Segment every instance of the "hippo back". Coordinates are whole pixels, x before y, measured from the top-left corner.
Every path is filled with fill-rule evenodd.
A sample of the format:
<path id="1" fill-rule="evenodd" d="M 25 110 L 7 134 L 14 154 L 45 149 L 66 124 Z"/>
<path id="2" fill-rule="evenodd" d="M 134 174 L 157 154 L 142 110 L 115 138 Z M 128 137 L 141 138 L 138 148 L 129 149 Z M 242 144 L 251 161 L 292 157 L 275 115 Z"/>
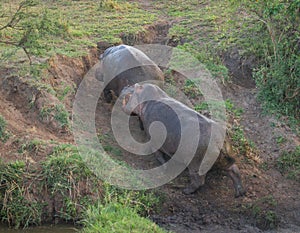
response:
<path id="1" fill-rule="evenodd" d="M 101 60 L 101 75 L 96 74 L 97 79 L 104 82 L 105 88 L 110 91 L 111 89 L 117 97 L 123 88 L 128 85 L 132 85 L 139 82 L 154 80 L 158 80 L 163 81 L 163 74 L 159 67 L 148 57 L 141 51 L 131 46 L 123 45 L 107 48 L 100 58 Z"/>
<path id="2" fill-rule="evenodd" d="M 200 156 L 200 157 L 204 155 L 208 145 L 210 139 L 211 133 L 211 125 L 212 121 L 204 116 L 198 113 L 179 102 L 173 99 L 168 97 L 169 98 L 163 98 L 158 101 L 153 100 L 146 103 L 145 109 L 143 113 L 142 120 L 147 134 L 149 132 L 149 128 L 152 122 L 159 121 L 165 126 L 167 133 L 166 139 L 160 150 L 166 154 L 171 156 L 176 152 L 179 145 L 181 139 L 181 135 L 191 136 L 196 133 L 194 129 L 190 127 L 189 128 L 191 121 L 196 121 L 195 123 L 199 125 L 199 133 L 200 135 L 196 154 Z"/>

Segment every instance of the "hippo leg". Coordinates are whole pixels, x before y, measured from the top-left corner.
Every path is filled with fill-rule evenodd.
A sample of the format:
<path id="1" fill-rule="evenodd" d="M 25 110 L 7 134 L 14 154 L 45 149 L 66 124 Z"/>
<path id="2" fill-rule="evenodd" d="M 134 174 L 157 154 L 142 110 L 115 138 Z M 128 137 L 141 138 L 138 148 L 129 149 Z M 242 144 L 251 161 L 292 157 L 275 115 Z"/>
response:
<path id="1" fill-rule="evenodd" d="M 191 194 L 198 190 L 199 188 L 205 184 L 205 180 L 206 174 L 201 176 L 198 173 L 198 171 L 194 171 L 189 168 L 190 178 L 190 183 L 183 191 L 184 194 Z"/>
<path id="2" fill-rule="evenodd" d="M 168 159 L 167 159 L 165 154 L 164 153 L 160 151 L 156 151 L 155 154 L 156 159 L 162 164 L 165 164 L 166 163 Z"/>
<path id="3" fill-rule="evenodd" d="M 191 194 L 198 190 L 199 188 L 205 184 L 205 182 L 206 174 L 202 175 L 199 175 L 199 167 L 201 163 L 202 157 L 202 153 L 197 153 L 193 158 L 191 162 L 189 163 L 188 168 L 190 179 L 190 184 L 186 186 L 186 187 L 183 191 L 184 194 Z"/>
<path id="4" fill-rule="evenodd" d="M 230 166 L 227 171 L 230 178 L 232 179 L 235 191 L 235 197 L 237 197 L 245 195 L 246 192 L 245 191 L 242 184 L 240 172 L 236 164 L 234 164 Z"/>
<path id="5" fill-rule="evenodd" d="M 113 98 L 113 94 L 112 96 L 111 90 L 110 90 L 106 88 L 103 90 L 103 92 L 105 101 L 108 103 L 112 103 L 111 102 Z"/>
<path id="6" fill-rule="evenodd" d="M 144 126 L 142 121 L 140 117 L 138 117 L 139 122 L 139 126 L 142 131 L 144 131 Z"/>

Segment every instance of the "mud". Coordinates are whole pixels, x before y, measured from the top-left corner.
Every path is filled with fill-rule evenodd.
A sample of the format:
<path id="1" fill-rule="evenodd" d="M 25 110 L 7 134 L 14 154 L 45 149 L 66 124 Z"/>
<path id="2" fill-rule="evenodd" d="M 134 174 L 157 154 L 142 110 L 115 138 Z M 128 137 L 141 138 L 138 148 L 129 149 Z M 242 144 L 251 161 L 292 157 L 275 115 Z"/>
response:
<path id="1" fill-rule="evenodd" d="M 243 56 L 238 48 L 232 48 L 221 55 L 224 65 L 228 68 L 229 74 L 231 77 L 232 82 L 237 85 L 247 88 L 254 88 L 255 86 L 255 82 L 253 78 L 253 69 L 256 65 L 256 61 L 255 56 Z"/>

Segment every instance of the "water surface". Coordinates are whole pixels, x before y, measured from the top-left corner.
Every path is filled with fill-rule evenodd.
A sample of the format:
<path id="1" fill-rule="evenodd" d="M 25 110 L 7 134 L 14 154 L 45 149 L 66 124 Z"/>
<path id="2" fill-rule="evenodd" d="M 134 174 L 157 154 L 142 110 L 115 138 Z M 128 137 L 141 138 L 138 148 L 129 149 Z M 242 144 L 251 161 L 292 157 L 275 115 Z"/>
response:
<path id="1" fill-rule="evenodd" d="M 63 224 L 60 224 L 56 225 L 46 225 L 35 227 L 30 227 L 26 229 L 18 229 L 20 230 L 12 229 L 9 228 L 5 225 L 0 225 L 0 233 L 72 233 L 79 232 L 79 229 L 74 227 L 73 225 Z"/>

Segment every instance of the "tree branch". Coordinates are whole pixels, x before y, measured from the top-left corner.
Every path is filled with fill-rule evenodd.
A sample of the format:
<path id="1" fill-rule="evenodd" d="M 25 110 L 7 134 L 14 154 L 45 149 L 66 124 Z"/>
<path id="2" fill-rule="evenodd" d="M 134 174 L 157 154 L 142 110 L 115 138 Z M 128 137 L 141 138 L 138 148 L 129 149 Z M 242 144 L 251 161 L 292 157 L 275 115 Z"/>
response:
<path id="1" fill-rule="evenodd" d="M 18 8 L 10 20 L 7 24 L 1 27 L 0 26 L 0 31 L 7 28 L 13 28 L 18 24 L 21 19 L 20 17 L 20 13 L 21 13 L 23 9 L 29 6 L 33 6 L 34 4 L 33 2 L 28 0 L 23 0 L 25 1 L 21 2 Z"/>
<path id="2" fill-rule="evenodd" d="M 20 44 L 15 42 L 7 41 L 0 40 L 0 43 L 6 44 L 21 48 L 21 50 L 22 48 L 27 57 L 31 66 L 32 63 L 32 60 L 28 51 L 25 46 L 24 46 Z"/>

